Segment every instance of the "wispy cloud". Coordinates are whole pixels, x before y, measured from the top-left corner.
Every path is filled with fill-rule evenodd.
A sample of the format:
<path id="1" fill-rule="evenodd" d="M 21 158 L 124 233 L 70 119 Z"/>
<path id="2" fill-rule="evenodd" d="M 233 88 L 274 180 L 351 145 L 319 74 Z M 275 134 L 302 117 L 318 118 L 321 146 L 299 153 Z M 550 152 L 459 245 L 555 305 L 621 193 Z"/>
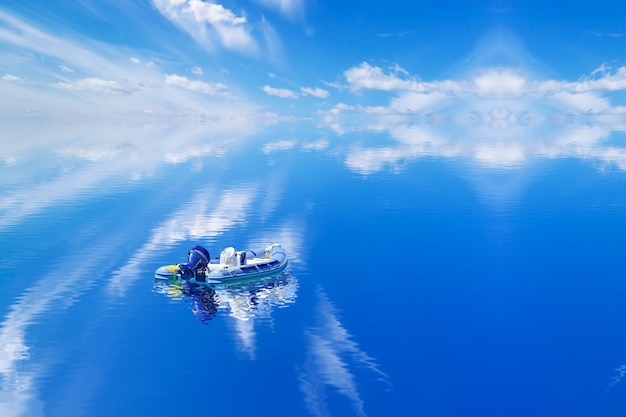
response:
<path id="1" fill-rule="evenodd" d="M 620 38 L 624 36 L 624 33 L 619 33 L 615 32 L 611 33 L 607 32 L 601 32 L 590 30 L 586 31 L 596 36 L 603 37 Z"/>
<path id="2" fill-rule="evenodd" d="M 136 114 L 147 110 L 153 115 L 167 117 L 194 114 L 212 118 L 227 113 L 247 117 L 255 111 L 252 104 L 237 100 L 236 106 L 231 100 L 235 98 L 230 87 L 219 81 L 205 80 L 193 80 L 162 67 L 163 61 L 144 56 L 145 52 L 118 46 L 100 43 L 88 38 L 71 38 L 54 33 L 0 10 L 0 41 L 9 47 L 0 51 L 0 59 L 5 63 L 6 73 L 0 83 L 0 117 L 8 117 L 13 123 L 21 116 L 36 114 L 40 117 L 85 120 L 89 117 L 99 118 L 105 115 L 133 119 Z M 198 73 L 197 68 L 191 71 Z"/>
<path id="3" fill-rule="evenodd" d="M 365 416 L 365 402 L 358 389 L 354 372 L 358 368 L 363 368 L 367 370 L 375 377 L 388 385 L 388 377 L 380 368 L 374 359 L 362 350 L 339 320 L 336 307 L 322 290 L 318 290 L 317 324 L 306 331 L 308 345 L 306 361 L 303 365 L 299 376 L 300 388 L 304 395 L 304 401 L 310 413 L 316 417 L 329 416 L 327 406 L 328 388 L 332 388 L 349 402 L 358 416 Z"/>
<path id="4" fill-rule="evenodd" d="M 81 42 L 76 41 L 53 34 L 10 14 L 0 11 L 0 22 L 4 23 L 0 31 L 0 41 L 19 50 L 37 53 L 45 57 L 54 58 L 53 62 L 61 62 L 61 65 L 74 70 L 80 70 L 103 79 L 118 79 L 121 74 L 127 75 L 126 59 L 120 60 L 114 56 L 116 52 L 110 47 L 85 39 Z M 23 63 L 23 59 L 16 57 L 15 62 L 22 71 L 27 70 L 40 69 L 48 72 L 49 68 L 43 67 L 41 63 L 33 61 L 32 68 L 19 67 L 19 63 Z"/>
<path id="5" fill-rule="evenodd" d="M 411 31 L 402 31 L 400 32 L 379 33 L 375 35 L 378 37 L 384 38 L 397 37 L 403 37 L 413 32 Z"/>
<path id="6" fill-rule="evenodd" d="M 245 16 L 239 16 L 229 9 L 220 4 L 207 2 L 200 0 L 153 0 L 153 3 L 159 12 L 173 23 L 184 30 L 197 42 L 208 50 L 215 51 L 215 45 L 220 45 L 224 48 L 248 54 L 256 55 L 259 50 L 257 42 L 251 34 L 251 28 Z"/>
<path id="7" fill-rule="evenodd" d="M 613 377 L 611 382 L 608 388 L 610 389 L 611 388 L 622 381 L 626 375 L 626 364 L 621 365 L 615 369 L 616 374 L 617 375 Z"/>
<path id="8" fill-rule="evenodd" d="M 264 5 L 277 11 L 283 15 L 291 19 L 295 19 L 303 17 L 304 13 L 305 4 L 304 0 L 256 0 L 256 2 Z"/>
<path id="9" fill-rule="evenodd" d="M 17 82 L 24 81 L 24 79 L 20 77 L 10 74 L 6 74 L 2 76 L 1 79 L 5 81 L 12 81 Z"/>
<path id="10" fill-rule="evenodd" d="M 121 94 L 124 95 L 131 94 L 134 90 L 115 81 L 102 79 L 94 77 L 89 77 L 91 78 L 80 79 L 70 82 L 59 82 L 54 85 L 63 89 L 78 91 L 89 91 L 99 93 L 115 95 Z"/>
<path id="11" fill-rule="evenodd" d="M 204 75 L 204 72 L 202 68 L 196 66 L 191 69 L 191 72 L 195 75 L 200 77 Z"/>

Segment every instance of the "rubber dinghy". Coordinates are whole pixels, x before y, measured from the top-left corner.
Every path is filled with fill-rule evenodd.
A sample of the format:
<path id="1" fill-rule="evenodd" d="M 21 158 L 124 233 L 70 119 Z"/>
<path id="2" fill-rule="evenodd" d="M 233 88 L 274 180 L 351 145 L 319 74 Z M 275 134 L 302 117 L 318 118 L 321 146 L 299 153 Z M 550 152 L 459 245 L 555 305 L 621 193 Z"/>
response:
<path id="1" fill-rule="evenodd" d="M 274 274 L 283 271 L 288 263 L 286 253 L 279 243 L 271 243 L 260 249 L 236 251 L 233 247 L 228 247 L 222 250 L 218 258 L 211 259 L 208 251 L 203 246 L 196 246 L 188 252 L 188 263 L 166 265 L 156 269 L 155 278 L 164 280 L 179 279 L 192 282 L 213 284 L 251 279 Z"/>

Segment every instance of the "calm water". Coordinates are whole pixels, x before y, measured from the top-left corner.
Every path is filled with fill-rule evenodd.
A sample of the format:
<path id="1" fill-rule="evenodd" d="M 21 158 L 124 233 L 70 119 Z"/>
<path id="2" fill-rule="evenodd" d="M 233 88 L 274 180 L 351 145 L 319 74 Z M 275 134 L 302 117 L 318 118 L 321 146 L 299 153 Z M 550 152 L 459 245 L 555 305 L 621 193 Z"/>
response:
<path id="1" fill-rule="evenodd" d="M 0 317 L 1 416 L 178 416 L 183 415 L 374 416 L 624 416 L 626 408 L 626 290 L 624 243 L 626 232 L 626 140 L 616 133 L 586 144 L 528 140 L 512 158 L 497 142 L 435 149 L 374 132 L 335 135 L 313 129 L 249 132 L 230 130 L 122 126 L 102 129 L 82 128 L 16 129 L 0 164 Z M 216 256 L 223 247 L 247 248 L 280 241 L 291 259 L 286 274 L 270 280 L 201 292 L 153 281 L 154 270 L 161 265 L 185 260 L 188 248 L 201 243 Z M 593 136 L 582 125 L 579 138 Z"/>

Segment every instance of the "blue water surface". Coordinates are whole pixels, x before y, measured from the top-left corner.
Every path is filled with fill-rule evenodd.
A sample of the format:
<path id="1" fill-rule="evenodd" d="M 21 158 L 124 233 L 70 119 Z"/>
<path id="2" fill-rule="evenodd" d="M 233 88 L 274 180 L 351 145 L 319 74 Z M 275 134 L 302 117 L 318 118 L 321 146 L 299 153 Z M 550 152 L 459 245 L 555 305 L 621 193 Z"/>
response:
<path id="1" fill-rule="evenodd" d="M 387 158 L 393 139 L 372 133 L 349 134 L 322 140 L 315 131 L 263 132 L 244 137 L 202 130 L 186 141 L 166 128 L 121 128 L 117 131 L 28 131 L 20 137 L 38 144 L 42 134 L 51 136 L 45 147 L 35 145 L 27 158 L 1 164 L 0 251 L 0 330 L 1 416 L 179 416 L 183 415 L 366 416 L 623 416 L 626 410 L 626 268 L 623 251 L 626 228 L 626 174 L 619 163 L 593 154 L 531 155 L 514 163 L 479 160 L 459 154 L 401 153 Z M 256 282 L 198 290 L 152 279 L 158 266 L 185 261 L 188 248 L 201 243 L 216 257 L 223 247 L 249 248 L 280 241 L 291 260 L 284 275 Z M 623 140 L 614 135 L 598 146 L 621 150 Z"/>

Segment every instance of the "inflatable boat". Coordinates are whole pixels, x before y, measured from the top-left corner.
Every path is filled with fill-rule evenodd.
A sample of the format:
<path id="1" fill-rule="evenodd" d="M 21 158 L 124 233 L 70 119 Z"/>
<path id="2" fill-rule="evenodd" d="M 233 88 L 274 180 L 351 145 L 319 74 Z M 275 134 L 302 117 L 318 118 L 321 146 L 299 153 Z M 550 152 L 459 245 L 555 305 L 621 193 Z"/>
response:
<path id="1" fill-rule="evenodd" d="M 191 282 L 213 284 L 246 280 L 271 275 L 283 271 L 288 263 L 286 253 L 279 243 L 270 243 L 263 248 L 237 251 L 232 246 L 222 250 L 219 257 L 211 259 L 209 252 L 203 246 L 196 246 L 188 252 L 188 263 L 166 265 L 156 269 L 155 278 L 164 280 L 179 279 Z"/>

